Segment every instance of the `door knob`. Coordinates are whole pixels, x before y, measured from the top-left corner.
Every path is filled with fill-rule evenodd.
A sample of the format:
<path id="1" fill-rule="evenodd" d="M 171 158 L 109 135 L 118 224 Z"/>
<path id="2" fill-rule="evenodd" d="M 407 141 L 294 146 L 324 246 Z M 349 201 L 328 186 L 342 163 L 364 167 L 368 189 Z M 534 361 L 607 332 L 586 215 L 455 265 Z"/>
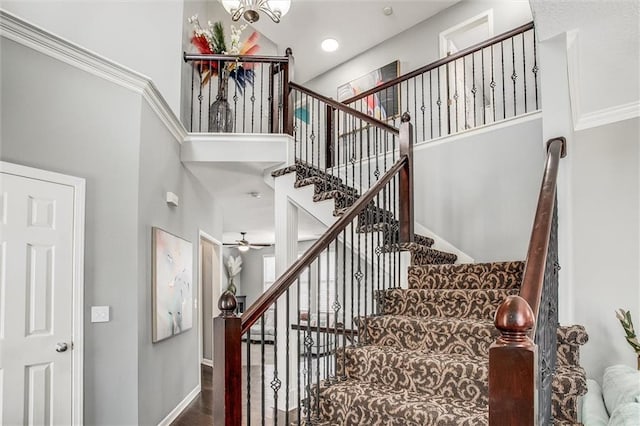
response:
<path id="1" fill-rule="evenodd" d="M 57 343 L 56 346 L 56 352 L 65 352 L 68 348 L 68 347 L 67 343 L 61 342 L 63 343 Z"/>

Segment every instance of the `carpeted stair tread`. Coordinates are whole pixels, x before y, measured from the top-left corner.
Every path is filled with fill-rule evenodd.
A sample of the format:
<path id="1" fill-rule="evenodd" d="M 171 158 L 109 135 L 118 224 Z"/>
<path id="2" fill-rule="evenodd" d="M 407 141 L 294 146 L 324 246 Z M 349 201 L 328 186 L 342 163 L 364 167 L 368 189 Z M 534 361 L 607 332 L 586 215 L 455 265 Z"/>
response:
<path id="1" fill-rule="evenodd" d="M 411 254 L 411 263 L 424 265 L 429 264 L 453 264 L 457 259 L 457 255 L 432 248 L 416 242 L 410 242 L 406 243 L 399 243 L 387 244 L 381 247 L 382 252 L 387 253 L 392 253 L 400 251 L 409 251 Z"/>
<path id="2" fill-rule="evenodd" d="M 478 290 L 442 289 L 390 289 L 383 291 L 378 297 L 382 302 L 383 314 L 402 315 L 416 317 L 433 317 L 468 318 L 492 320 L 498 307 L 507 297 L 518 293 L 518 289 L 482 289 Z"/>
<path id="3" fill-rule="evenodd" d="M 457 398 L 435 395 L 425 398 L 424 394 L 412 392 L 406 389 L 399 389 L 389 386 L 347 379 L 346 381 L 320 387 L 321 409 L 320 422 L 328 421 L 333 425 L 343 425 L 347 426 L 368 425 L 400 426 L 449 425 L 475 426 L 488 424 L 488 413 L 486 406 Z"/>
<path id="4" fill-rule="evenodd" d="M 554 418 L 567 421 L 576 421 L 578 414 L 578 404 L 579 398 L 587 393 L 586 373 L 584 369 L 578 365 L 557 365 L 552 384 L 552 410 Z"/>
<path id="5" fill-rule="evenodd" d="M 411 350 L 427 350 L 435 352 L 463 354 L 474 356 L 488 356 L 489 346 L 500 336 L 492 320 L 462 319 L 435 317 L 425 318 L 395 315 L 384 315 L 375 317 L 369 317 L 365 321 L 359 320 L 360 328 L 363 332 L 367 343 L 380 345 L 395 346 Z"/>
<path id="6" fill-rule="evenodd" d="M 498 288 L 520 288 L 524 266 L 524 262 L 513 261 L 507 262 L 464 264 L 438 265 L 416 265 L 409 267 L 408 275 L 409 287 L 416 289 L 454 288 L 465 289 Z"/>
<path id="7" fill-rule="evenodd" d="M 339 182 L 328 181 L 318 176 L 313 176 L 297 179 L 294 184 L 294 188 L 302 188 L 306 186 L 313 185 L 314 187 L 314 195 L 318 195 L 324 192 L 331 191 L 338 191 L 347 195 L 357 198 L 358 192 L 350 187 L 346 186 Z"/>
<path id="8" fill-rule="evenodd" d="M 358 347 L 348 347 L 336 354 L 337 364 L 337 371 L 349 378 L 376 383 L 427 395 L 453 396 L 478 403 L 488 403 L 488 359 L 483 357 L 422 351 L 411 351 L 391 346 L 370 345 Z"/>

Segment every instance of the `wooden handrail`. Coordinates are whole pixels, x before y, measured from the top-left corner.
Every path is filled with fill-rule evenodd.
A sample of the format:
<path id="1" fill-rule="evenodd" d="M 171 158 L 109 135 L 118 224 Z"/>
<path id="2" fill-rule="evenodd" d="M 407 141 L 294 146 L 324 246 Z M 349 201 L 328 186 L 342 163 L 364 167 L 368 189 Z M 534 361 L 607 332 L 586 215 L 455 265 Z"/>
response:
<path id="1" fill-rule="evenodd" d="M 368 205 L 387 184 L 407 165 L 408 155 L 403 155 L 385 174 L 345 212 L 302 256 L 289 267 L 286 272 L 275 281 L 273 285 L 254 302 L 241 316 L 241 334 L 246 333 L 278 298 L 285 293 L 288 288 L 295 283 L 302 271 L 310 265 Z"/>
<path id="2" fill-rule="evenodd" d="M 314 98 L 319 100 L 336 110 L 340 110 L 379 128 L 381 128 L 395 135 L 399 135 L 399 129 L 377 119 L 371 116 L 350 107 L 345 104 L 317 93 L 301 85 L 292 82 L 289 83 L 289 87 L 313 97 Z"/>
<path id="3" fill-rule="evenodd" d="M 566 140 L 561 137 L 552 139 L 547 142 L 547 150 L 548 154 L 540 191 L 524 270 L 520 296 L 526 300 L 534 313 L 534 317 L 537 321 L 544 279 L 544 274 L 554 209 L 557 180 L 560 159 L 566 157 Z"/>
<path id="4" fill-rule="evenodd" d="M 477 44 L 441 59 L 435 61 L 408 73 L 347 99 L 341 102 L 345 104 L 349 104 L 358 100 L 374 94 L 394 86 L 412 78 L 425 73 L 446 64 L 454 61 L 462 57 L 480 50 L 489 46 L 505 40 L 534 28 L 534 23 L 530 22 L 514 29 L 493 37 L 483 42 Z"/>
<path id="5" fill-rule="evenodd" d="M 201 54 L 189 53 L 183 52 L 183 58 L 185 62 L 196 61 L 211 61 L 234 62 L 236 61 L 243 62 L 278 63 L 287 63 L 289 60 L 289 55 L 285 56 L 236 55 L 220 54 Z"/>

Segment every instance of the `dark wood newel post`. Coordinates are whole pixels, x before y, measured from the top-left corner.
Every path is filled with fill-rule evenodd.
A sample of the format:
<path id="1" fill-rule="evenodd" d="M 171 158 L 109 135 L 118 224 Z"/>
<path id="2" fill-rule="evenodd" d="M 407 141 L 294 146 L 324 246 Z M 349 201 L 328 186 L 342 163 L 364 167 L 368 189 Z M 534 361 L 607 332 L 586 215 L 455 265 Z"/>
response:
<path id="1" fill-rule="evenodd" d="M 213 401 L 213 416 L 217 425 L 232 426 L 240 426 L 242 417 L 241 365 L 241 318 L 235 315 L 237 303 L 234 295 L 226 290 L 221 296 L 218 302 L 218 307 L 221 312 L 220 316 L 213 319 L 213 339 L 214 343 L 213 360 L 213 387 L 215 394 Z"/>
<path id="2" fill-rule="evenodd" d="M 529 335 L 535 324 L 534 313 L 526 300 L 519 296 L 509 296 L 497 310 L 494 323 L 502 335 L 492 344 L 489 350 L 489 426 L 535 425 L 537 420 L 538 385 L 537 380 L 537 348 Z"/>
<path id="3" fill-rule="evenodd" d="M 283 64 L 282 88 L 283 116 L 283 128 L 282 132 L 286 134 L 293 135 L 293 114 L 294 110 L 293 99 L 289 83 L 293 80 L 294 64 L 294 60 L 291 48 L 286 48 L 286 55 L 289 61 Z"/>
<path id="4" fill-rule="evenodd" d="M 409 113 L 405 112 L 401 118 L 401 122 L 399 138 L 399 143 L 400 157 L 407 156 L 407 160 L 404 166 L 399 173 L 399 239 L 400 242 L 413 242 L 414 236 L 414 210 L 413 177 L 413 127 Z"/>

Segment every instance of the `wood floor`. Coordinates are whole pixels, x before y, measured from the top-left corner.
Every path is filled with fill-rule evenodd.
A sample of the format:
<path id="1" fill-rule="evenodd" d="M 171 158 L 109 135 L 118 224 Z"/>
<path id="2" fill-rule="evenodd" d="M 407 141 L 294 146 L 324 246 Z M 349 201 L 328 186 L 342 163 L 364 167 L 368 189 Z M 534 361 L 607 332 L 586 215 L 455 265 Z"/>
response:
<path id="1" fill-rule="evenodd" d="M 172 424 L 172 426 L 190 426 L 213 425 L 213 418 L 212 411 L 213 401 L 212 372 L 212 368 L 202 364 L 201 369 L 202 380 L 201 385 L 201 392 L 179 416 Z"/>

